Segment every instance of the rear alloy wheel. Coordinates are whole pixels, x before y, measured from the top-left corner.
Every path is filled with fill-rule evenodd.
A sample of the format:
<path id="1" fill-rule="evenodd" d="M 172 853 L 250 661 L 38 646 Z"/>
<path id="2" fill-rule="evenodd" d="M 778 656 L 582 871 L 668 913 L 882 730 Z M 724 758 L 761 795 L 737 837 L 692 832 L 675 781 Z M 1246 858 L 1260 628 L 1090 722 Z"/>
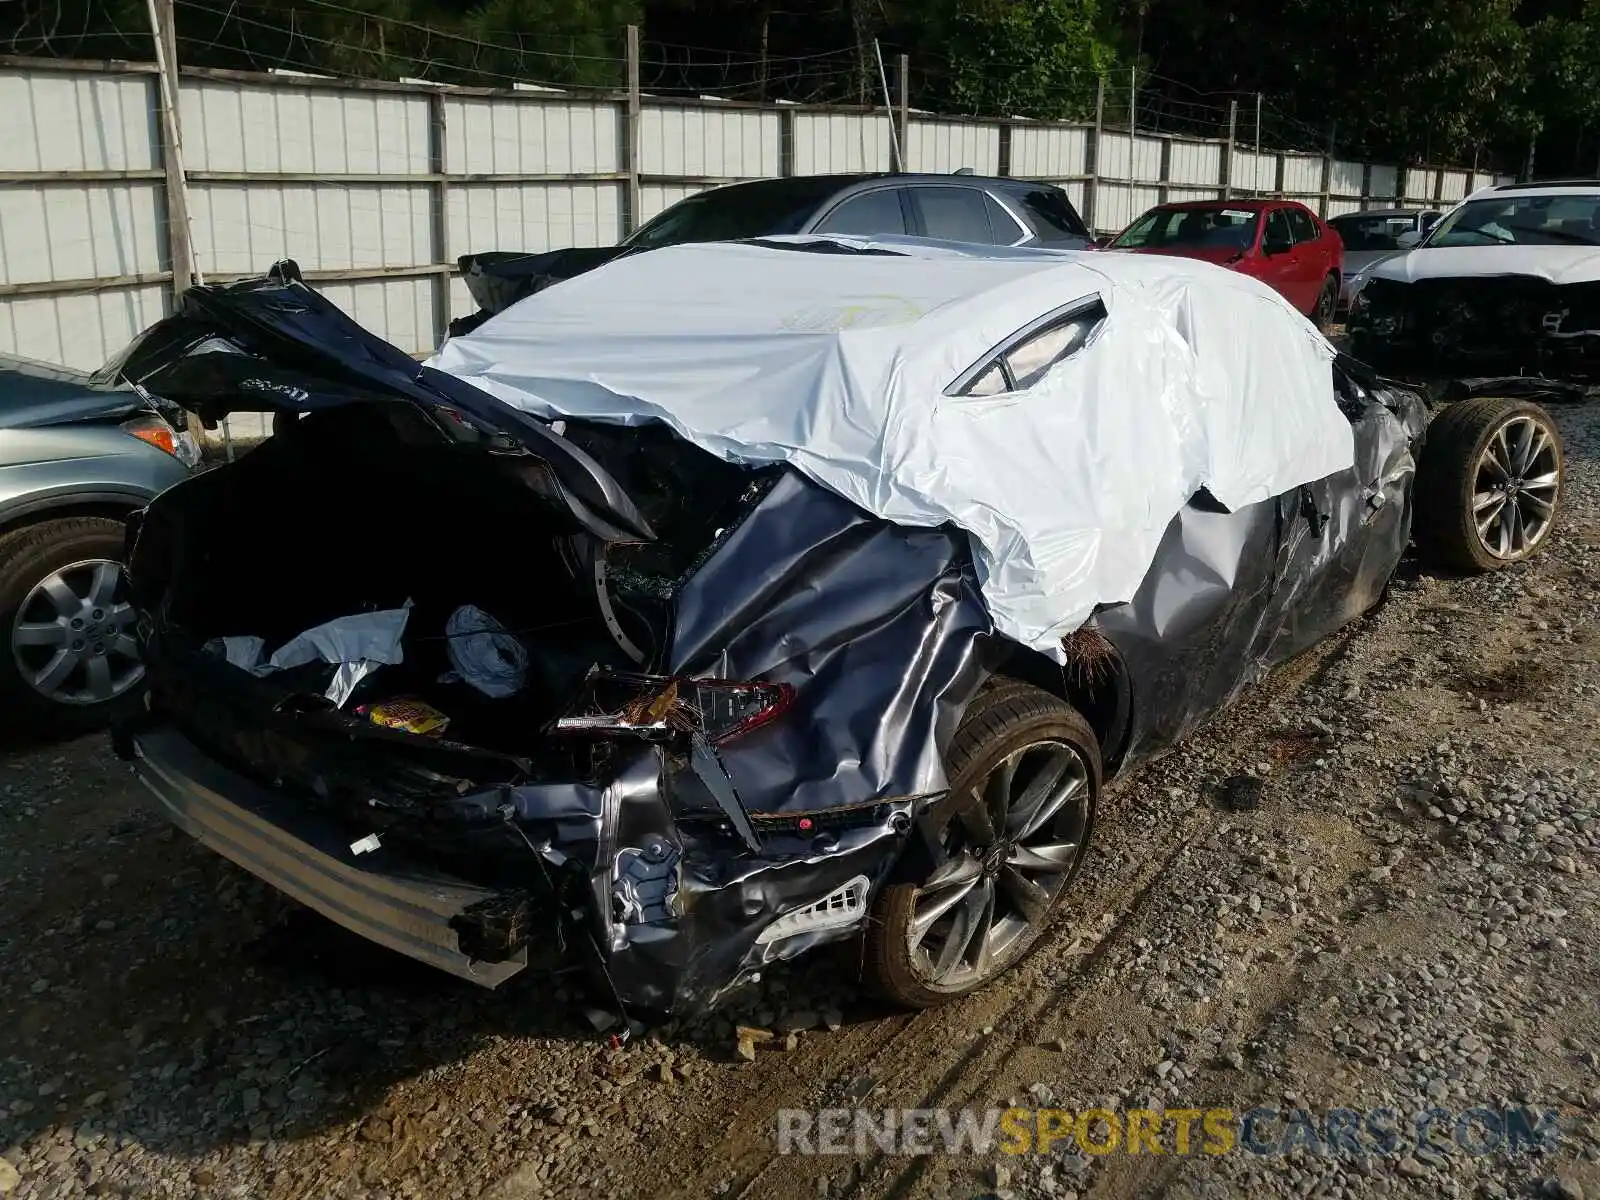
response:
<path id="1" fill-rule="evenodd" d="M 865 945 L 865 978 L 885 998 L 908 1007 L 927 1007 L 976 990 L 1018 962 L 1034 944 L 1079 869 L 1091 836 L 1101 768 L 1097 739 L 1082 717 L 1066 704 L 1038 688 L 1007 681 L 986 690 L 970 706 L 953 740 L 949 762 L 950 792 L 929 814 L 945 855 L 942 863 L 920 882 L 887 887 L 876 900 Z"/>
<path id="2" fill-rule="evenodd" d="M 116 703 L 135 692 L 144 678 L 134 636 L 135 613 L 122 594 L 120 560 L 123 545 L 122 524 L 110 518 L 88 517 L 42 521 L 0 539 L 0 693 L 38 715 L 83 727 L 101 723 Z"/>
<path id="3" fill-rule="evenodd" d="M 1339 278 L 1330 274 L 1325 280 L 1313 310 L 1312 318 L 1318 329 L 1325 333 L 1329 331 L 1335 322 L 1340 289 Z"/>
<path id="4" fill-rule="evenodd" d="M 1480 397 L 1449 405 L 1429 426 L 1417 470 L 1415 540 L 1419 551 L 1430 563 L 1474 574 L 1497 570 L 1527 559 L 1542 545 L 1555 523 L 1564 472 L 1564 456 L 1559 434 L 1549 413 L 1536 403 L 1508 398 Z"/>

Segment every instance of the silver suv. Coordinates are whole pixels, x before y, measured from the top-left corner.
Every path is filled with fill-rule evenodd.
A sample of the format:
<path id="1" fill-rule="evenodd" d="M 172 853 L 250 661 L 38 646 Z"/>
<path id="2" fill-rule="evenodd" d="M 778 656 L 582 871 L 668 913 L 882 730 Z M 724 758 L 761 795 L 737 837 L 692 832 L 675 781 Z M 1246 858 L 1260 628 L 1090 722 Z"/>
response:
<path id="1" fill-rule="evenodd" d="M 194 443 L 133 391 L 93 387 L 87 376 L 58 367 L 0 355 L 0 712 L 21 713 L 81 726 L 97 725 L 116 702 L 134 693 L 144 677 L 131 634 L 132 611 L 120 594 L 124 518 L 186 475 L 198 457 Z"/>

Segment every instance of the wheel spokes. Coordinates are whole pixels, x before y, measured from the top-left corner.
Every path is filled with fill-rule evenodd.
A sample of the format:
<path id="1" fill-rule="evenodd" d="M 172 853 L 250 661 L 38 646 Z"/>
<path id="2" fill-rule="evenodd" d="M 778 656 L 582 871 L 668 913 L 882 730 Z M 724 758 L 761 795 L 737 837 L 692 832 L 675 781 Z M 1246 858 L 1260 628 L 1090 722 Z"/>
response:
<path id="1" fill-rule="evenodd" d="M 963 852 L 952 857 L 939 867 L 919 889 L 913 908 L 913 916 L 910 927 L 912 946 L 919 945 L 936 922 L 967 897 L 981 876 L 981 866 L 971 854 Z"/>
<path id="2" fill-rule="evenodd" d="M 120 569 L 117 564 L 107 561 L 96 564 L 88 598 L 94 606 L 103 610 L 110 610 L 113 606 L 115 594 L 120 577 Z"/>
<path id="3" fill-rule="evenodd" d="M 997 838 L 995 824 L 984 797 L 979 790 L 970 790 L 964 798 L 957 811 L 958 818 L 973 843 L 982 846 L 991 845 Z"/>
<path id="4" fill-rule="evenodd" d="M 935 978 L 946 978 L 967 961 L 967 955 L 974 943 L 986 938 L 992 921 L 994 892 L 993 882 L 985 879 L 967 893 L 960 905 L 955 908 L 953 921 L 934 964 Z"/>
<path id="5" fill-rule="evenodd" d="M 115 691 L 115 687 L 109 662 L 103 654 L 96 654 L 85 661 L 85 673 L 87 681 L 87 692 L 95 701 L 109 699 Z"/>
<path id="6" fill-rule="evenodd" d="M 45 596 L 59 616 L 69 619 L 78 615 L 83 607 L 83 599 L 75 593 L 63 577 L 58 573 L 50 576 L 38 585 L 37 593 Z"/>
<path id="7" fill-rule="evenodd" d="M 1076 793 L 1086 780 L 1078 756 L 1063 746 L 1054 752 L 1025 790 L 1013 803 L 1007 817 L 1006 825 L 1009 836 L 1020 840 L 1031 836 L 1046 825 Z"/>
<path id="8" fill-rule="evenodd" d="M 72 636 L 71 630 L 64 619 L 52 622 L 20 623 L 15 628 L 13 634 L 13 645 L 20 647 L 63 647 L 70 644 Z"/>
<path id="9" fill-rule="evenodd" d="M 1050 893 L 1038 883 L 1028 877 L 1015 866 L 1007 864 L 1001 871 L 998 877 L 1000 886 L 1023 920 L 1031 924 L 1043 918 L 1047 913 L 1051 899 Z"/>
<path id="10" fill-rule="evenodd" d="M 33 686 L 42 693 L 51 693 L 61 686 L 77 664 L 77 657 L 65 649 L 59 649 L 51 658 L 44 668 L 34 675 Z"/>
<path id="11" fill-rule="evenodd" d="M 1050 874 L 1061 874 L 1070 868 L 1079 851 L 1079 841 L 1066 841 L 1031 845 L 1014 845 L 1006 856 L 1006 863 L 1022 871 Z"/>

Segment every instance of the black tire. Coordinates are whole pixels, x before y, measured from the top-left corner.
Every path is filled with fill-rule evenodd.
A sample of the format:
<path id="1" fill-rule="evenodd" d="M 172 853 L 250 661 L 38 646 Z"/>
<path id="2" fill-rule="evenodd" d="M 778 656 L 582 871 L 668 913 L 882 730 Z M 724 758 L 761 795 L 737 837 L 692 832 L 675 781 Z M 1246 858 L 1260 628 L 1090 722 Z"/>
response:
<path id="1" fill-rule="evenodd" d="M 949 794 L 933 808 L 928 820 L 952 855 L 935 877 L 964 855 L 976 863 L 980 849 L 987 863 L 978 865 L 983 874 L 968 887 L 968 895 L 989 888 L 991 926 L 998 936 L 1016 930 L 980 969 L 966 962 L 966 951 L 956 950 L 962 969 L 939 979 L 932 952 L 924 953 L 917 946 L 946 926 L 945 941 L 953 938 L 966 903 L 955 905 L 919 939 L 912 938 L 919 897 L 940 895 L 923 890 L 930 880 L 887 886 L 875 899 L 863 944 L 863 977 L 868 986 L 890 1002 L 909 1008 L 927 1008 L 979 989 L 1023 959 L 1034 945 L 1078 873 L 1091 838 L 1101 775 L 1100 749 L 1094 733 L 1082 716 L 1061 700 L 1032 685 L 1002 678 L 985 688 L 970 705 L 952 741 L 946 770 L 951 782 Z M 986 848 L 975 843 L 968 828 L 978 785 L 997 785 L 998 770 L 1015 754 L 1014 780 L 1042 784 L 1058 756 L 1072 759 L 1071 771 L 1082 771 L 1081 783 L 1030 839 L 1018 839 L 1021 845 L 1049 851 L 1062 870 L 1029 878 L 1049 880 L 1048 900 L 1030 897 L 1033 914 L 1027 916 L 1012 898 L 1016 868 L 1008 866 L 1003 834 Z M 1075 844 L 1069 860 L 1059 847 Z M 1037 775 L 1024 775 L 1036 761 Z"/>
<path id="2" fill-rule="evenodd" d="M 1311 314 L 1311 318 L 1319 330 L 1325 333 L 1329 331 L 1335 323 L 1337 314 L 1340 294 L 1340 280 L 1338 276 L 1330 274 L 1325 279 Z"/>
<path id="3" fill-rule="evenodd" d="M 16 640 L 23 604 L 49 576 L 75 564 L 99 561 L 121 563 L 124 547 L 123 522 L 109 517 L 69 517 L 38 522 L 0 537 L 0 710 L 18 711 L 61 728 L 90 729 L 101 727 L 116 709 L 135 702 L 142 687 L 142 671 L 131 667 L 124 668 L 134 681 L 104 702 L 74 702 L 64 697 L 55 699 L 43 694 L 24 677 L 23 658 L 32 661 L 37 648 L 20 648 Z"/>
<path id="4" fill-rule="evenodd" d="M 1545 543 L 1557 517 L 1564 478 L 1564 454 L 1556 424 L 1544 408 L 1530 401 L 1497 397 L 1478 397 L 1446 406 L 1428 428 L 1417 468 L 1413 536 L 1419 556 L 1436 567 L 1473 574 L 1495 571 L 1527 559 Z M 1525 431 L 1529 440 L 1525 453 L 1522 438 Z"/>

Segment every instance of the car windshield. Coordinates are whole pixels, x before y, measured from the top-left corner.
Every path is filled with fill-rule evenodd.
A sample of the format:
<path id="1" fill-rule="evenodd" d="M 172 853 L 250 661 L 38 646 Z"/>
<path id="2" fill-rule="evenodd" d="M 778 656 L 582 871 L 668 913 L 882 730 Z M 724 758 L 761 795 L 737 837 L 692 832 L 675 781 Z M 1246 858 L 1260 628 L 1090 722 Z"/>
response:
<path id="1" fill-rule="evenodd" d="M 1367 216 L 1353 215 L 1333 219 L 1329 223 L 1338 234 L 1346 251 L 1360 252 L 1390 251 L 1399 249 L 1398 236 L 1414 227 L 1414 218 L 1408 215 Z"/>
<path id="2" fill-rule="evenodd" d="M 1426 247 L 1449 247 L 1495 245 L 1600 245 L 1600 192 L 1587 194 L 1551 195 L 1499 195 L 1465 203 L 1441 219 L 1422 245 Z"/>
<path id="3" fill-rule="evenodd" d="M 1243 209 L 1216 208 L 1212 209 L 1155 209 L 1143 216 L 1120 235 L 1111 245 L 1118 249 L 1146 249 L 1169 248 L 1246 250 L 1254 244 L 1260 216 L 1259 212 Z"/>
<path id="4" fill-rule="evenodd" d="M 836 180 L 815 187 L 800 186 L 796 181 L 784 181 L 776 185 L 735 186 L 698 193 L 671 206 L 625 240 L 627 246 L 649 249 L 684 243 L 731 240 L 798 233 L 823 199 L 841 188 Z"/>

